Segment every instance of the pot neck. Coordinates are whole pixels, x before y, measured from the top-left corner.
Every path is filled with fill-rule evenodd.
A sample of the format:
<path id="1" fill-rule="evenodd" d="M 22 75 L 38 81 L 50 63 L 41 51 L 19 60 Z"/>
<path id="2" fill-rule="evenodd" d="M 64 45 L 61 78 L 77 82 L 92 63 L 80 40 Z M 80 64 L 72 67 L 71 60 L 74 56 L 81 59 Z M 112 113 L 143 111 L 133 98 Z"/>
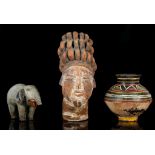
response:
<path id="1" fill-rule="evenodd" d="M 131 84 L 129 83 L 134 84 L 138 84 L 140 81 L 140 75 L 136 74 L 116 74 L 117 79 L 117 83 L 128 83 Z"/>

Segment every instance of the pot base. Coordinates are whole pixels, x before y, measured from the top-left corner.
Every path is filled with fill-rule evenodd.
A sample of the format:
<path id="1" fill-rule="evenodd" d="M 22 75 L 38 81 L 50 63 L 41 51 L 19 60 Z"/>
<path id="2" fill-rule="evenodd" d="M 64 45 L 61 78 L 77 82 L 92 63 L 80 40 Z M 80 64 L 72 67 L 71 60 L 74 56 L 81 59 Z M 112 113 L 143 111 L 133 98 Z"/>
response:
<path id="1" fill-rule="evenodd" d="M 128 116 L 124 117 L 119 116 L 119 118 L 118 116 L 119 121 L 126 121 L 133 122 L 138 120 L 138 117 L 137 116 L 129 117 Z"/>

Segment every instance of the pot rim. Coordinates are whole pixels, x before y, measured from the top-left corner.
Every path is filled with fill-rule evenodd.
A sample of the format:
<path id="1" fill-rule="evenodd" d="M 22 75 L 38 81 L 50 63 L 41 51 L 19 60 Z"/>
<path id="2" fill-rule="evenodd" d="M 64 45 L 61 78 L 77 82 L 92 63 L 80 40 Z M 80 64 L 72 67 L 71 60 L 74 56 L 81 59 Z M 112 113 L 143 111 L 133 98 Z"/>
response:
<path id="1" fill-rule="evenodd" d="M 140 78 L 141 76 L 141 74 L 127 73 L 119 73 L 121 74 L 116 74 L 116 77 L 119 78 Z"/>

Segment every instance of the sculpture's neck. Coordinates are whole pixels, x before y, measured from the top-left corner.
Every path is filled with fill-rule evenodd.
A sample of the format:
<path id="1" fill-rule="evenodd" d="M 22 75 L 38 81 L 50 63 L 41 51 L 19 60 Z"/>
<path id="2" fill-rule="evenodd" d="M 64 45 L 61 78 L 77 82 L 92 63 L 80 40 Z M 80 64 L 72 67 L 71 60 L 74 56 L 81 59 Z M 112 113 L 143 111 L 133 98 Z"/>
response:
<path id="1" fill-rule="evenodd" d="M 67 100 L 69 99 L 63 98 L 63 99 L 63 117 L 65 120 L 72 121 L 78 121 L 87 120 L 88 118 L 88 102 L 71 101 Z"/>
<path id="2" fill-rule="evenodd" d="M 86 101 L 82 101 L 76 100 L 78 101 L 73 100 L 73 101 L 68 99 L 64 97 L 63 100 L 64 103 L 68 105 L 76 108 L 76 107 L 79 108 L 85 106 L 83 105 L 87 105 L 88 102 Z"/>

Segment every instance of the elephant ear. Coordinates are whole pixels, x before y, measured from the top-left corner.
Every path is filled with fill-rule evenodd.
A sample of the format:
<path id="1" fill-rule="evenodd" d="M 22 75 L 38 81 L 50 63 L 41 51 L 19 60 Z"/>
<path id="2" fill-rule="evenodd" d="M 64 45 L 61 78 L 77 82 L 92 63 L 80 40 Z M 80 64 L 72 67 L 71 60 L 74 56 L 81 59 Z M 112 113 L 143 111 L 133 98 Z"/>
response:
<path id="1" fill-rule="evenodd" d="M 40 96 L 38 96 L 36 100 L 37 101 L 37 105 L 42 105 L 42 104 Z"/>
<path id="2" fill-rule="evenodd" d="M 25 93 L 24 89 L 21 89 L 17 94 L 16 98 L 20 104 L 24 104 L 25 102 Z"/>
<path id="3" fill-rule="evenodd" d="M 36 90 L 35 99 L 37 103 L 37 105 L 42 105 L 42 103 L 40 95 L 37 89 Z"/>

